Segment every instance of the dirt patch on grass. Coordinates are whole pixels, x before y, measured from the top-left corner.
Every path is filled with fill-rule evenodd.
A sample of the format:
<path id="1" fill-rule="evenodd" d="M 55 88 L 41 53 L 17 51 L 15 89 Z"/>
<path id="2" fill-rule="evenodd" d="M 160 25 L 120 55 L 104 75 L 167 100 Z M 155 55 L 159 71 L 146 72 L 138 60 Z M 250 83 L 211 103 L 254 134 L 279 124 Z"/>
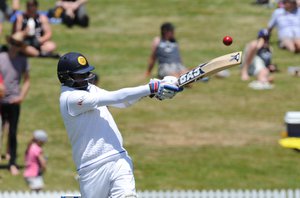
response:
<path id="1" fill-rule="evenodd" d="M 207 122 L 203 124 L 192 122 L 173 122 L 168 121 L 162 122 L 155 123 L 154 127 L 148 126 L 147 123 L 134 125 L 135 133 L 125 134 L 125 142 L 131 144 L 137 144 L 157 146 L 206 146 L 210 145 L 227 146 L 243 146 L 251 144 L 276 144 L 279 137 L 275 130 L 273 131 L 273 124 L 261 122 L 262 123 L 244 123 L 232 121 L 225 123 L 221 121 L 211 121 L 211 123 Z"/>

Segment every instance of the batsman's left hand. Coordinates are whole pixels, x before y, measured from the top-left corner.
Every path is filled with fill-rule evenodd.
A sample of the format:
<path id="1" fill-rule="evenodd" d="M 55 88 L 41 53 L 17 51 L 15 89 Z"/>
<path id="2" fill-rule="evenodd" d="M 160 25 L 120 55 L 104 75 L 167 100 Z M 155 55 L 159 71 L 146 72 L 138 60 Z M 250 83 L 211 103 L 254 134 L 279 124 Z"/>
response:
<path id="1" fill-rule="evenodd" d="M 176 77 L 170 76 L 166 76 L 161 80 L 159 88 L 157 93 L 156 94 L 156 98 L 160 100 L 171 99 L 179 92 L 180 92 L 184 89 L 183 88 L 178 87 L 178 80 Z"/>

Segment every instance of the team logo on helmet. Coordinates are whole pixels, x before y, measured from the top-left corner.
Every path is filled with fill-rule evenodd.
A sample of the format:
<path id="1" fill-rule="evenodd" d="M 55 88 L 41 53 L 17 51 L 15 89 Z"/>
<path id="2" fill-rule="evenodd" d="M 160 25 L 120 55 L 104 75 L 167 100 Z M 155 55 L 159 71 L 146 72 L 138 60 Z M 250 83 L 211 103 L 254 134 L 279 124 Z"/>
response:
<path id="1" fill-rule="evenodd" d="M 78 59 L 77 59 L 79 64 L 84 66 L 85 64 L 86 66 L 87 61 L 86 60 L 83 56 L 79 56 Z"/>

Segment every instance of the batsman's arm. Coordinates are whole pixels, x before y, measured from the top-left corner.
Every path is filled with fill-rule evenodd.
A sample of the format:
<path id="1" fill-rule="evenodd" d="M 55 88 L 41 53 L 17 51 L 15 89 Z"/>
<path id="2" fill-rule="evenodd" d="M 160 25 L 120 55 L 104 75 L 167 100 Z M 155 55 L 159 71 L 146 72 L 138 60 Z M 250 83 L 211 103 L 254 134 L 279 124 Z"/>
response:
<path id="1" fill-rule="evenodd" d="M 106 90 L 101 89 L 102 94 L 106 96 L 118 97 L 120 99 L 115 103 L 106 106 L 110 106 L 118 108 L 125 108 L 130 106 L 137 102 L 142 98 L 146 96 L 150 95 L 150 91 L 149 86 L 146 85 L 146 90 L 142 91 L 146 93 L 141 95 L 132 93 L 138 91 L 139 92 L 138 88 L 139 89 L 144 86 L 140 86 L 140 88 L 136 87 L 136 90 L 135 88 L 127 88 L 121 89 L 117 91 L 110 92 Z M 148 88 L 149 92 L 147 90 Z M 117 96 L 119 96 L 120 93 L 120 97 Z M 139 90 L 141 91 L 143 90 Z M 132 95 L 133 94 L 135 95 Z"/>
<path id="2" fill-rule="evenodd" d="M 126 105 L 120 105 L 125 104 L 131 101 L 136 101 L 143 97 L 148 96 L 151 94 L 148 83 L 147 85 L 140 86 L 131 88 L 125 88 L 115 91 L 103 91 L 94 93 L 90 93 L 85 91 L 77 91 L 72 94 L 68 96 L 67 102 L 68 110 L 70 115 L 75 116 L 80 114 L 91 110 L 96 108 L 100 106 L 107 106 L 126 107 Z"/>
<path id="3" fill-rule="evenodd" d="M 125 88 L 115 91 L 109 91 L 103 90 L 98 88 L 98 91 L 90 93 L 90 92 L 78 90 L 74 92 L 67 97 L 66 103 L 68 111 L 71 116 L 75 116 L 80 114 L 94 109 L 100 106 L 112 106 L 122 108 L 129 106 L 140 99 L 146 96 L 154 95 L 157 99 L 161 100 L 170 99 L 174 97 L 178 92 L 182 91 L 182 88 L 179 88 L 177 84 L 177 77 L 166 76 L 163 80 L 153 79 L 150 80 L 149 84 L 131 88 Z"/>

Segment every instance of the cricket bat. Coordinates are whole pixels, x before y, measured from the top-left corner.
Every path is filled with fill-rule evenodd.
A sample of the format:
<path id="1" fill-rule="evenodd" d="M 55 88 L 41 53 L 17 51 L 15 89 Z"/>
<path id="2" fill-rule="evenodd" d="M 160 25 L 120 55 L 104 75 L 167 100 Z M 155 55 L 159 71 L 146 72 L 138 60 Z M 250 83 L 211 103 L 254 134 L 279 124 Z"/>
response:
<path id="1" fill-rule="evenodd" d="M 179 77 L 178 82 L 179 87 L 182 87 L 186 85 L 194 82 L 204 77 L 210 76 L 222 70 L 224 70 L 237 65 L 241 64 L 242 58 L 242 52 L 240 51 L 221 56 L 211 60 L 209 62 L 203 63 L 199 65 L 195 68 L 184 74 Z"/>

